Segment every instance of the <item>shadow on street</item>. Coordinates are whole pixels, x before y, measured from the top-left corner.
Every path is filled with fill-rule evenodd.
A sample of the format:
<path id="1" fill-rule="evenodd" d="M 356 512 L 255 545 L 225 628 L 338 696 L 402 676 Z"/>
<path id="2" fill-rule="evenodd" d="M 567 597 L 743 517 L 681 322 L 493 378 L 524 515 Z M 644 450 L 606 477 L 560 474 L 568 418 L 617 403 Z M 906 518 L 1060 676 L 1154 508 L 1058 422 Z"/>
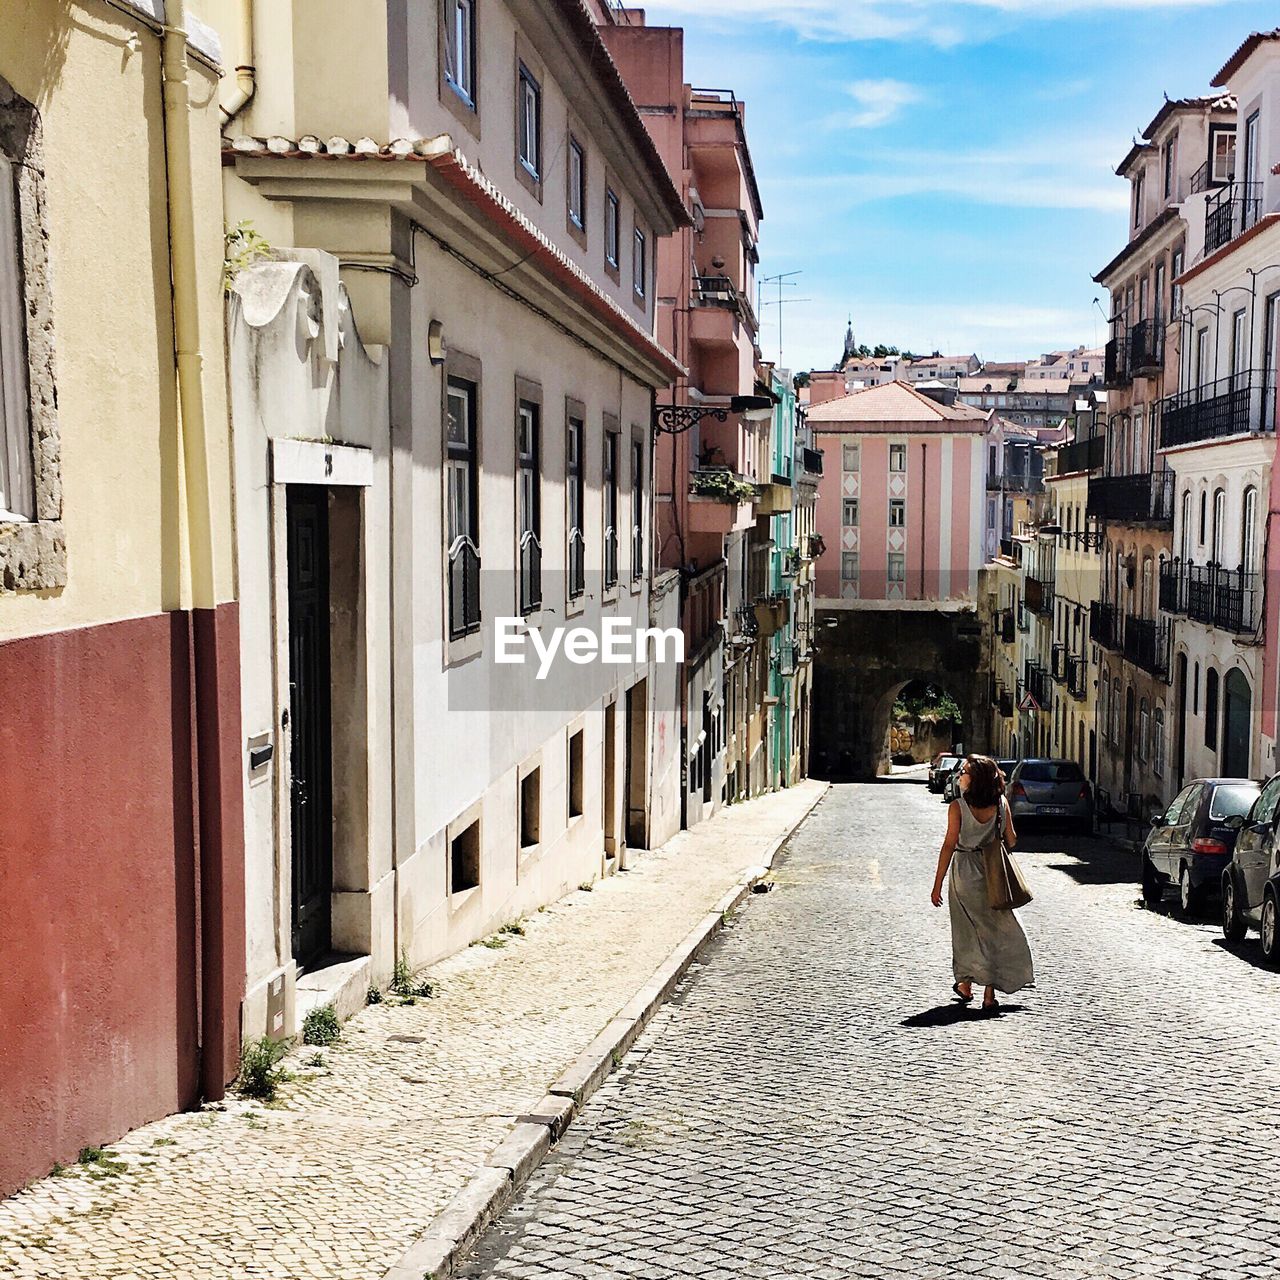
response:
<path id="1" fill-rule="evenodd" d="M 994 1018 L 1025 1011 L 1026 1005 L 1001 1003 L 998 1015 L 984 1014 L 976 1004 L 970 1006 L 954 1000 L 903 1019 L 899 1025 L 910 1028 L 934 1028 L 989 1021 Z"/>

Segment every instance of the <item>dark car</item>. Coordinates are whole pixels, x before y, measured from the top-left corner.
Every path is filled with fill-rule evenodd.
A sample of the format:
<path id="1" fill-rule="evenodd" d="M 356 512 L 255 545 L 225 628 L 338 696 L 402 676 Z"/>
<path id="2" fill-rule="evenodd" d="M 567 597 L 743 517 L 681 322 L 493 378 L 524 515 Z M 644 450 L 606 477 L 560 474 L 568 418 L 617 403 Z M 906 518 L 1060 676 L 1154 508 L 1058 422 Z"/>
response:
<path id="1" fill-rule="evenodd" d="M 1201 908 L 1207 895 L 1218 888 L 1236 843 L 1236 832 L 1231 820 L 1245 817 L 1259 795 L 1259 786 L 1246 778 L 1195 779 L 1182 789 L 1165 811 L 1153 817 L 1142 850 L 1142 891 L 1144 900 L 1151 905 L 1160 903 L 1168 886 L 1176 884 L 1183 913 L 1194 914 Z"/>
<path id="2" fill-rule="evenodd" d="M 1008 791 L 1010 806 L 1015 823 L 1026 818 L 1045 820 L 1072 825 L 1086 831 L 1092 831 L 1094 805 L 1092 790 L 1079 765 L 1073 761 L 1061 759 L 1038 758 L 1019 761 L 1009 779 Z"/>
<path id="3" fill-rule="evenodd" d="M 1222 876 L 1223 933 L 1228 940 L 1239 941 L 1251 926 L 1260 930 L 1264 960 L 1271 964 L 1280 966 L 1280 843 L 1277 839 L 1277 824 L 1280 819 L 1280 773 L 1265 784 L 1246 815 L 1229 820 L 1236 836 L 1233 855 Z"/>
<path id="4" fill-rule="evenodd" d="M 961 762 L 962 757 L 948 753 L 941 753 L 936 756 L 930 765 L 927 782 L 928 790 L 932 792 L 943 792 L 950 775 Z"/>

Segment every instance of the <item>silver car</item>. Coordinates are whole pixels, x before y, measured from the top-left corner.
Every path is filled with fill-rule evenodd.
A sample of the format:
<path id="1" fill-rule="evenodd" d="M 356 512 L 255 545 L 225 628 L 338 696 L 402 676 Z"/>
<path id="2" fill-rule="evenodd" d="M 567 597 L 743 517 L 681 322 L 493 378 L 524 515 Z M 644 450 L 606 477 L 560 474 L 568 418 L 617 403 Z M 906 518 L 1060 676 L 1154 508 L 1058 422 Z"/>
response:
<path id="1" fill-rule="evenodd" d="M 1008 792 L 1011 809 L 1015 822 L 1021 819 L 1040 819 L 1073 826 L 1085 831 L 1093 830 L 1094 802 L 1091 788 L 1082 770 L 1075 761 L 1042 758 L 1022 760 L 1015 768 L 1009 780 Z"/>

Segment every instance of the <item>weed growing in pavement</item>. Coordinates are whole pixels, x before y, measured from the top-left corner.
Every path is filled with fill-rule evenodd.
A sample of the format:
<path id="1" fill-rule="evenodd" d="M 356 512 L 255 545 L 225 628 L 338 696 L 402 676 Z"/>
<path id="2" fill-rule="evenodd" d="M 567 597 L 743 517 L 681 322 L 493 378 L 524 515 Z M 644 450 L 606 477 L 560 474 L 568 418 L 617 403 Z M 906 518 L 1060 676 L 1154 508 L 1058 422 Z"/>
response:
<path id="1" fill-rule="evenodd" d="M 329 1004 L 310 1010 L 305 1017 L 303 1024 L 303 1043 L 312 1046 L 329 1046 L 336 1042 L 341 1034 L 341 1025 L 333 1005 Z"/>
<path id="2" fill-rule="evenodd" d="M 512 921 L 500 927 L 499 933 L 512 936 L 525 936 L 526 931 L 522 923 L 518 921 Z"/>
<path id="3" fill-rule="evenodd" d="M 593 882 L 589 881 L 585 881 L 580 883 L 578 887 L 581 892 L 593 892 L 594 886 Z"/>
<path id="4" fill-rule="evenodd" d="M 176 1139 L 163 1137 L 154 1140 L 153 1145 L 158 1147 L 176 1145 Z"/>
<path id="5" fill-rule="evenodd" d="M 274 1101 L 280 1085 L 292 1078 L 280 1064 L 292 1045 L 290 1040 L 275 1041 L 266 1035 L 258 1039 L 246 1041 L 242 1048 L 240 1069 L 236 1084 L 237 1091 L 243 1096 L 266 1102 Z"/>
<path id="6" fill-rule="evenodd" d="M 414 1005 L 419 998 L 430 998 L 435 996 L 436 988 L 430 981 L 417 979 L 410 965 L 406 951 L 402 950 L 393 970 L 393 976 L 388 988 L 389 992 L 399 998 L 402 1005 Z"/>
<path id="7" fill-rule="evenodd" d="M 371 984 L 368 988 L 366 998 L 366 1005 L 376 1005 L 382 1003 L 384 999 L 383 993 L 381 989 L 375 985 Z"/>
<path id="8" fill-rule="evenodd" d="M 507 943 L 507 938 L 503 935 L 499 933 L 480 940 L 478 944 L 489 949 L 501 949 L 505 947 Z"/>
<path id="9" fill-rule="evenodd" d="M 81 1149 L 77 1162 L 85 1167 L 90 1177 L 98 1179 L 115 1177 L 128 1171 L 128 1165 L 116 1155 L 100 1147 L 90 1146 Z"/>

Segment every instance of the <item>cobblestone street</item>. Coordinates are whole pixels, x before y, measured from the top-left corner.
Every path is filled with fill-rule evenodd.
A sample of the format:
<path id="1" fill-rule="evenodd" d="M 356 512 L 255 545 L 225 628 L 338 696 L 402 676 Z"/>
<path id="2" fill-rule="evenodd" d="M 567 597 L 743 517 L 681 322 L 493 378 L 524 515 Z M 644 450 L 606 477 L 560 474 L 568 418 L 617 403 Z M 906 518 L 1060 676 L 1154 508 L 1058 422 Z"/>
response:
<path id="1" fill-rule="evenodd" d="M 1211 922 L 1138 908 L 1132 857 L 1091 839 L 1024 834 L 1023 862 L 1037 899 L 1023 914 L 1036 956 L 1039 987 L 1011 1000 L 1004 1017 L 986 1020 L 950 1004 L 948 915 L 929 906 L 928 893 L 945 814 L 919 784 L 834 787 L 775 864 L 777 890 L 746 905 L 477 1251 L 465 1275 L 539 1278 L 944 1277 L 1267 1277 L 1280 1268 L 1280 1141 L 1275 1106 L 1280 1070 L 1280 976 L 1258 967 L 1257 938 L 1227 949 Z"/>

